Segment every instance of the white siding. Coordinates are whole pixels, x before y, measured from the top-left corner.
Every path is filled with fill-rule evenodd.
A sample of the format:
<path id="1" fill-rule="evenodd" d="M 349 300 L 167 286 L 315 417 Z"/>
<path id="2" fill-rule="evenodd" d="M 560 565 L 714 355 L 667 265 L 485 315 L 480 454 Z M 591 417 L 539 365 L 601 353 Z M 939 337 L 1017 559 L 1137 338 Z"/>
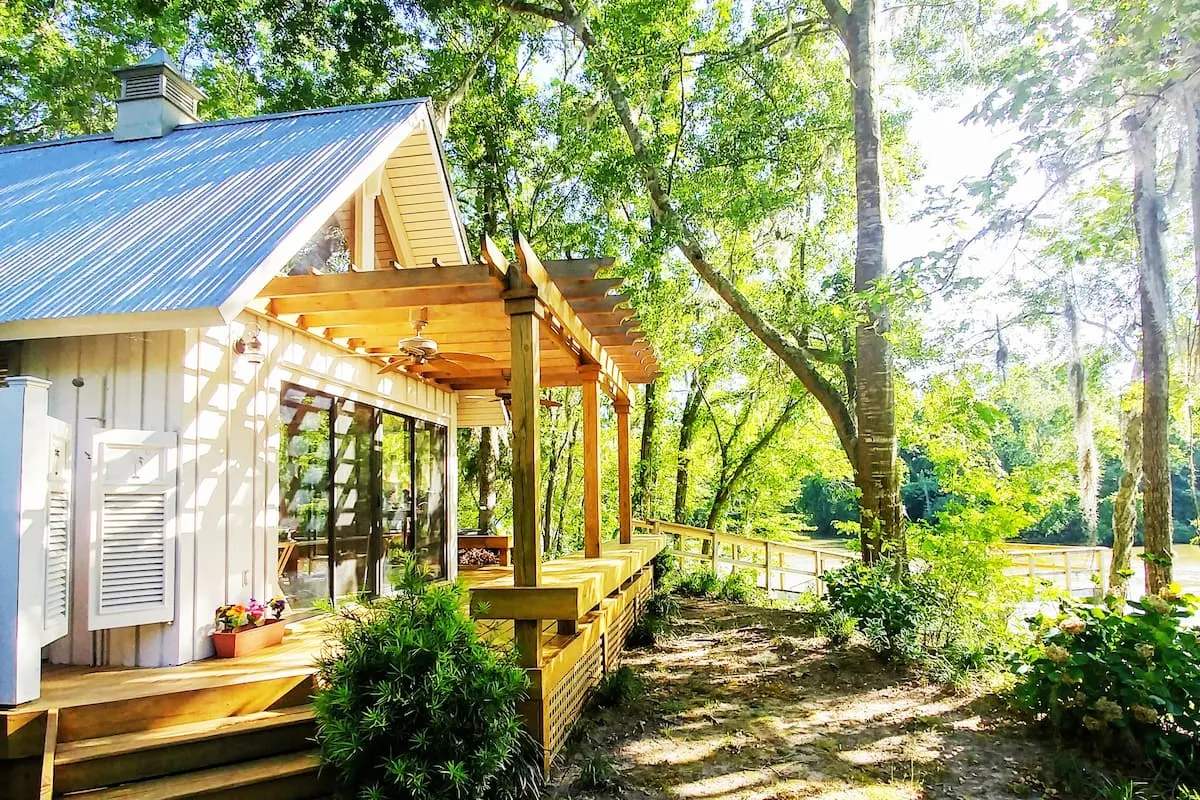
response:
<path id="1" fill-rule="evenodd" d="M 27 341 L 21 350 L 21 372 L 50 380 L 50 414 L 73 424 L 74 462 L 89 467 L 93 433 L 109 427 L 180 433 L 175 623 L 87 632 L 88 577 L 85 569 L 74 570 L 71 634 L 48 648 L 55 663 L 155 666 L 181 663 L 209 656 L 213 609 L 224 603 L 276 593 L 278 498 L 277 460 L 279 388 L 285 382 L 295 383 L 449 426 L 449 532 L 456 530 L 455 394 L 402 375 L 378 376 L 372 362 L 350 356 L 317 338 L 246 313 L 231 325 L 204 329 Z M 90 469 L 75 469 L 74 552 L 77 564 L 86 564 L 89 542 Z M 250 323 L 260 325 L 266 360 L 256 369 L 232 352 L 232 345 Z M 84 380 L 81 388 L 71 385 L 76 376 Z"/>
<path id="2" fill-rule="evenodd" d="M 70 635 L 50 645 L 49 654 L 54 663 L 141 665 L 169 664 L 164 645 L 173 634 L 173 626 L 158 624 L 91 632 L 86 629 L 90 588 L 86 566 L 90 547 L 91 457 L 93 434 L 108 427 L 156 431 L 177 431 L 181 429 L 184 339 L 181 332 L 153 332 L 27 341 L 21 349 L 20 372 L 50 380 L 49 414 L 71 424 L 73 490 L 72 494 L 73 568 Z M 82 385 L 72 385 L 77 378 Z"/>

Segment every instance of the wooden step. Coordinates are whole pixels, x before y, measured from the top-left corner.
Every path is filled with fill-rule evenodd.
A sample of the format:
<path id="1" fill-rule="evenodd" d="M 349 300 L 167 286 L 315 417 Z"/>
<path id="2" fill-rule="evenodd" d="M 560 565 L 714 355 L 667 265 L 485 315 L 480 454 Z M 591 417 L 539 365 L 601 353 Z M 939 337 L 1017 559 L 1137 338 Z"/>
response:
<path id="1" fill-rule="evenodd" d="M 228 766 L 223 766 L 70 795 L 74 800 L 189 800 L 193 798 L 220 798 L 224 800 L 307 800 L 328 796 L 331 791 L 330 783 L 319 776 L 319 756 L 316 750 L 261 759 Z"/>
<path id="2" fill-rule="evenodd" d="M 193 686 L 183 683 L 174 688 L 169 681 L 146 689 L 146 694 L 137 697 L 61 707 L 59 721 L 59 743 L 71 742 L 162 728 L 300 706 L 308 703 L 314 690 L 313 669 L 289 671 L 231 683 Z"/>
<path id="3" fill-rule="evenodd" d="M 268 711 L 58 744 L 54 762 L 54 790 L 61 794 L 198 770 L 210 767 L 311 749 L 315 730 L 313 712 L 309 705 L 277 711 Z"/>

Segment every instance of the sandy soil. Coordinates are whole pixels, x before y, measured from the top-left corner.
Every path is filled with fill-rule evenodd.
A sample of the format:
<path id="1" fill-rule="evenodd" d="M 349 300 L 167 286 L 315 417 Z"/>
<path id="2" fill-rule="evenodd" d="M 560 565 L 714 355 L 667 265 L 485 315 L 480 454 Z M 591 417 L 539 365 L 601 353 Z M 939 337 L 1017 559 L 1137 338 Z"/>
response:
<path id="1" fill-rule="evenodd" d="M 1040 779 L 1048 761 L 1047 745 L 1005 719 L 993 701 L 931 685 L 882 664 L 861 648 L 834 649 L 813 632 L 804 614 L 705 601 L 687 601 L 673 633 L 651 649 L 630 651 L 626 660 L 645 681 L 645 694 L 633 707 L 590 712 L 582 721 L 556 782 L 555 798 L 593 798 L 731 800 L 792 800 L 796 798 L 843 798 L 851 800 L 1072 797 L 1060 790 L 1046 789 Z M 580 777 L 585 765 L 599 760 L 616 770 L 604 788 L 592 789 Z"/>

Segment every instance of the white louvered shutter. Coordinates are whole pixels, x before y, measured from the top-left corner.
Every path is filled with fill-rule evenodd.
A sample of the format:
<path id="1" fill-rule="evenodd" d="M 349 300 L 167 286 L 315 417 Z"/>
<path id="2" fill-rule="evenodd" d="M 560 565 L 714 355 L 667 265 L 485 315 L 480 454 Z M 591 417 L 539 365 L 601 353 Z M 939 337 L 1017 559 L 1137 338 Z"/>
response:
<path id="1" fill-rule="evenodd" d="M 68 630 L 71 584 L 71 462 L 70 427 L 66 422 L 51 418 L 49 422 L 49 463 L 46 532 L 44 545 L 45 559 L 45 596 L 44 601 L 43 646 L 66 635 Z"/>
<path id="2" fill-rule="evenodd" d="M 93 630 L 172 621 L 174 613 L 174 569 L 176 557 L 175 510 L 177 455 L 177 434 L 129 430 L 106 430 L 95 435 L 93 452 L 92 513 L 89 630 Z"/>

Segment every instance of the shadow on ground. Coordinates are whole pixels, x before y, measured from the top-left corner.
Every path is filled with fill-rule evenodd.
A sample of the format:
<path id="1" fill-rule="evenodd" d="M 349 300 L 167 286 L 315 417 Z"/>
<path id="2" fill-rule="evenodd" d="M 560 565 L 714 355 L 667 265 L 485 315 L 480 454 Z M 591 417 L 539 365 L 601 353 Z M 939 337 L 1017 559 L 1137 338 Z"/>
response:
<path id="1" fill-rule="evenodd" d="M 833 649 L 812 632 L 808 618 L 800 613 L 692 600 L 669 638 L 648 650 L 630 652 L 625 661 L 639 672 L 646 685 L 645 695 L 630 708 L 592 712 L 583 719 L 555 782 L 554 798 L 588 798 L 731 800 L 791 800 L 795 798 L 844 798 L 848 800 L 898 800 L 916 798 L 1026 798 L 1043 796 L 1036 779 L 1047 759 L 1046 746 L 1007 722 L 990 701 L 925 683 L 885 665 L 860 648 Z M 596 762 L 615 771 L 596 790 L 581 773 Z"/>

